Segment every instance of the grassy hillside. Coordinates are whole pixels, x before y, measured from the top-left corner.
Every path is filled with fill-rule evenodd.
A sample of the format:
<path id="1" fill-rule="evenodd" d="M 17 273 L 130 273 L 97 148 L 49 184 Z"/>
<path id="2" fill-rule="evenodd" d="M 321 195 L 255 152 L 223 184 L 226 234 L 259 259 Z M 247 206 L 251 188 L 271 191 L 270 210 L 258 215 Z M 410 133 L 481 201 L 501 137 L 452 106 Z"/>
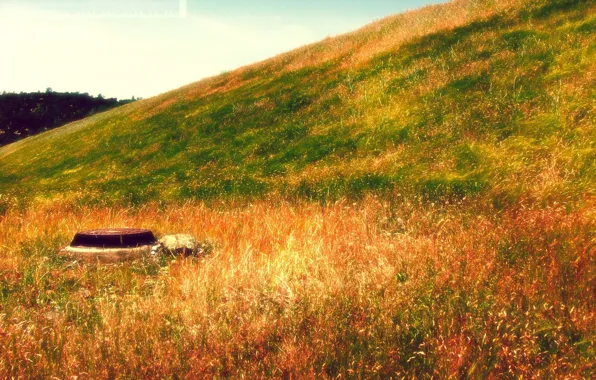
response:
<path id="1" fill-rule="evenodd" d="M 194 84 L 172 92 L 87 119 L 0 150 L 0 192 L 21 195 L 51 195 L 83 192 L 92 198 L 103 197 L 141 202 L 157 198 L 175 199 L 261 196 L 268 193 L 332 200 L 344 195 L 357 196 L 368 190 L 412 192 L 431 199 L 483 196 L 499 205 L 524 198 L 576 200 L 594 192 L 596 131 L 594 127 L 594 5 L 591 1 L 567 0 L 499 3 L 464 0 L 382 20 L 359 31 L 315 44 L 264 62 Z"/>
<path id="2" fill-rule="evenodd" d="M 391 17 L 350 34 L 334 38 L 149 99 L 142 100 L 0 149 L 0 378 L 481 378 L 594 378 L 596 374 L 596 134 L 594 119 L 595 38 L 596 6 L 593 1 L 563 0 L 461 0 Z M 213 243 L 213 252 L 205 257 L 183 259 L 167 257 L 108 266 L 79 264 L 56 254 L 81 229 L 122 226 L 151 228 L 157 235 L 185 232 Z"/>

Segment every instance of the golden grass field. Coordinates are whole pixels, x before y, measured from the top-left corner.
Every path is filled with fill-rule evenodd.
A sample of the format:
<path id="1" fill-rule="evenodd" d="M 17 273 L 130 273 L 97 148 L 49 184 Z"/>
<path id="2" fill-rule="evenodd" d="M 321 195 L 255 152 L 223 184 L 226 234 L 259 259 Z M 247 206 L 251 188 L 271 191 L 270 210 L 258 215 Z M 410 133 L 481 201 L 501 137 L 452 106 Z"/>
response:
<path id="1" fill-rule="evenodd" d="M 89 208 L 56 202 L 23 211 L 9 211 L 0 218 L 1 259 L 0 264 L 0 377 L 108 378 L 113 377 L 366 377 L 522 377 L 589 377 L 594 374 L 594 350 L 596 286 L 595 204 L 570 213 L 563 207 L 536 209 L 520 207 L 495 216 L 478 204 L 426 205 L 404 199 L 391 203 L 371 197 L 357 203 L 342 201 L 327 205 L 262 202 L 250 205 L 205 205 L 194 203 L 164 207 L 149 205 L 135 209 L 112 207 Z M 160 234 L 185 231 L 214 244 L 214 251 L 206 257 L 90 267 L 61 259 L 56 252 L 77 230 L 101 226 L 144 226 Z"/>
<path id="2" fill-rule="evenodd" d="M 595 4 L 586 0 L 458 0 L 386 18 L 350 34 L 330 39 L 151 98 L 139 101 L 0 148 L 0 378 L 227 378 L 596 378 L 596 231 Z M 214 245 L 206 257 L 150 259 L 116 265 L 85 265 L 62 258 L 57 253 L 79 230 L 104 227 L 143 227 L 157 234 L 189 233 Z"/>

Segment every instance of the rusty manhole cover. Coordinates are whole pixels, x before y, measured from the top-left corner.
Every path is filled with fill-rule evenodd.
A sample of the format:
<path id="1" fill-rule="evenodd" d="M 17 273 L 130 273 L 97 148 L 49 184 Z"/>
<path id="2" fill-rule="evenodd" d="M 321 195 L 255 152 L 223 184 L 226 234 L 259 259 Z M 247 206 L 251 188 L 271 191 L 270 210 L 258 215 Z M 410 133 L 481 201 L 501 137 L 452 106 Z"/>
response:
<path id="1" fill-rule="evenodd" d="M 77 233 L 69 246 L 61 250 L 62 255 L 88 262 L 114 263 L 138 259 L 152 254 L 152 248 L 157 242 L 156 238 L 150 230 L 131 228 L 111 228 L 109 229 L 103 229 L 83 231 Z"/>
<path id="2" fill-rule="evenodd" d="M 146 245 L 151 245 L 156 243 L 156 238 L 150 230 L 131 228 L 114 228 L 110 229 L 101 229 L 78 232 L 69 246 L 74 247 L 114 248 L 131 248 Z"/>

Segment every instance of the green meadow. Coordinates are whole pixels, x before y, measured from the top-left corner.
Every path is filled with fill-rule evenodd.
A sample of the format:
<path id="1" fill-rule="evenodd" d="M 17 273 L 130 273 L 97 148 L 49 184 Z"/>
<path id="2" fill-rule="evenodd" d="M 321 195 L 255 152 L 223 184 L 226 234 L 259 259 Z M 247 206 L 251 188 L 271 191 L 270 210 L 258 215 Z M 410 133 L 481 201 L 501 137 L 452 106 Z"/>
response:
<path id="1" fill-rule="evenodd" d="M 450 28 L 430 32 L 379 52 L 371 51 L 375 40 L 389 37 L 405 23 L 399 16 L 383 20 L 369 29 L 307 47 L 276 58 L 105 113 L 0 150 L 0 182 L 3 194 L 46 198 L 61 194 L 93 194 L 92 198 L 139 203 L 157 199 L 170 200 L 237 198 L 262 198 L 269 194 L 326 201 L 372 193 L 407 192 L 431 200 L 479 197 L 500 207 L 523 199 L 577 201 L 594 192 L 595 133 L 593 128 L 594 8 L 589 1 L 533 2 L 497 13 Z"/>

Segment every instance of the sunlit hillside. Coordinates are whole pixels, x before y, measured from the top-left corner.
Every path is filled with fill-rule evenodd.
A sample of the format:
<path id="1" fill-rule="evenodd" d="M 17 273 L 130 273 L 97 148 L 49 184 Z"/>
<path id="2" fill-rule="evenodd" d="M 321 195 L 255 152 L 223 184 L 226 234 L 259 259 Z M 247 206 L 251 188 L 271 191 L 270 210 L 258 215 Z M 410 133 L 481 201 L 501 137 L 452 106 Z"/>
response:
<path id="1" fill-rule="evenodd" d="M 76 194 L 95 199 L 99 197 L 140 203 L 158 198 L 167 200 L 259 197 L 272 193 L 293 197 L 332 200 L 344 195 L 358 196 L 367 191 L 385 192 L 397 189 L 429 198 L 481 197 L 500 204 L 524 198 L 574 200 L 595 192 L 593 101 L 595 52 L 593 46 L 594 6 L 590 1 L 536 1 L 500 2 L 462 0 L 384 19 L 363 29 L 149 99 L 101 114 L 0 150 L 0 194 L 50 197 L 60 194 Z"/>
<path id="2" fill-rule="evenodd" d="M 0 378 L 489 378 L 595 378 L 596 370 L 596 133 L 594 109 L 596 3 L 589 0 L 458 0 L 387 18 L 349 34 L 333 38 L 149 99 L 139 101 L 0 148 Z M 213 245 L 210 255 L 190 258 L 161 257 L 113 265 L 85 265 L 57 254 L 80 229 L 123 226 L 150 228 L 155 234 L 188 233 Z"/>

